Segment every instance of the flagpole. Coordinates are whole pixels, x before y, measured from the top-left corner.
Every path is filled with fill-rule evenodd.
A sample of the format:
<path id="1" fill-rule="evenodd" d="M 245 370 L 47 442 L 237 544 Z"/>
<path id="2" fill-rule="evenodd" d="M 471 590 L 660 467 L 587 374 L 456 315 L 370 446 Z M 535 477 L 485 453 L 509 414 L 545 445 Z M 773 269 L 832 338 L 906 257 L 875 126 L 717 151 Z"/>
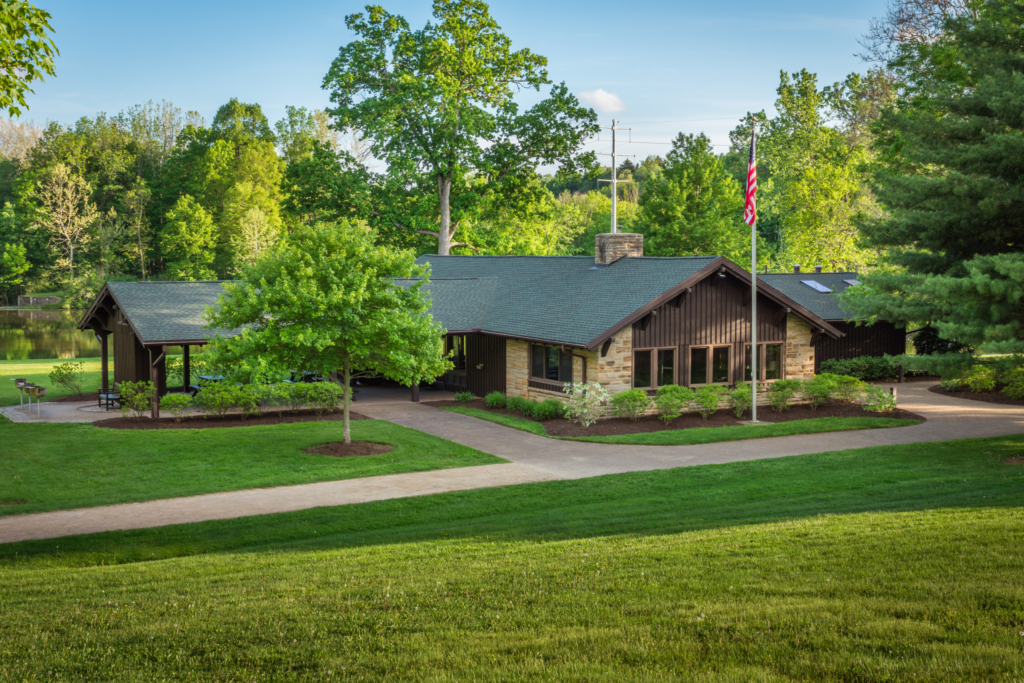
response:
<path id="1" fill-rule="evenodd" d="M 759 357 L 757 341 L 757 220 L 756 210 L 752 224 L 751 239 L 752 250 L 751 261 L 751 353 L 751 382 L 752 400 L 751 413 L 752 417 L 751 422 L 757 424 L 757 401 L 758 361 Z M 752 122 L 752 130 L 751 153 L 753 158 L 756 133 L 756 118 Z"/>

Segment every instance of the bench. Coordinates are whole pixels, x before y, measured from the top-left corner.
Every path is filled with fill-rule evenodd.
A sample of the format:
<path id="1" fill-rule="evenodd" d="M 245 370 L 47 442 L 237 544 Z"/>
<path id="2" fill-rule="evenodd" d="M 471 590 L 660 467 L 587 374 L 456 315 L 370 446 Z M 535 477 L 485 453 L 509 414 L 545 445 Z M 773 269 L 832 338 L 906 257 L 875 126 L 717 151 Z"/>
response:
<path id="1" fill-rule="evenodd" d="M 114 382 L 112 391 L 104 392 L 99 392 L 98 397 L 98 407 L 105 408 L 107 411 L 116 405 L 119 409 L 121 405 L 120 388 L 119 383 Z"/>

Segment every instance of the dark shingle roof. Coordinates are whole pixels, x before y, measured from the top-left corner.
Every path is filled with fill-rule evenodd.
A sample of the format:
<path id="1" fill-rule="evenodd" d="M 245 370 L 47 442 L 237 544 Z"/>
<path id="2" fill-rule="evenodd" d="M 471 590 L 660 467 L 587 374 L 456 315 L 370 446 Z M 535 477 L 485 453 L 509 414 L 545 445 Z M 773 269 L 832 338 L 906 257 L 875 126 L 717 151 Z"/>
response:
<path id="1" fill-rule="evenodd" d="M 604 332 L 718 259 L 713 257 L 647 258 L 623 258 L 605 267 L 595 268 L 594 257 L 488 256 L 446 256 L 426 255 L 416 261 L 431 266 L 432 315 L 448 330 L 481 330 L 513 337 L 554 341 L 577 346 L 586 345 Z"/>
<path id="2" fill-rule="evenodd" d="M 224 292 L 224 281 L 210 281 L 194 282 L 185 281 L 181 282 L 109 282 L 106 286 L 130 322 L 143 344 L 151 344 L 163 342 L 203 340 L 214 337 L 214 332 L 204 329 L 206 308 L 216 304 L 220 295 Z M 233 336 L 237 331 L 218 330 L 223 336 Z"/>
<path id="3" fill-rule="evenodd" d="M 806 308 L 819 317 L 825 320 L 849 320 L 852 316 L 843 308 L 834 296 L 852 286 L 844 281 L 858 278 L 857 273 L 847 272 L 821 273 L 808 272 L 795 273 L 759 274 L 758 280 L 765 282 Z M 802 280 L 813 280 L 832 290 L 832 293 L 819 292 L 807 285 L 803 284 Z"/>

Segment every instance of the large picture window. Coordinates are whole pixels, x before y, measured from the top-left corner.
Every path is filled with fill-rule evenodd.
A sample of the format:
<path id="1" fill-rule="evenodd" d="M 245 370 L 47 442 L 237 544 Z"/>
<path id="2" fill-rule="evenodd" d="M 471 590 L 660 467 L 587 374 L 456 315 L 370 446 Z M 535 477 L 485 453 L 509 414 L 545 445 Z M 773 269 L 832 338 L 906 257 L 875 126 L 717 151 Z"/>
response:
<path id="1" fill-rule="evenodd" d="M 759 355 L 758 360 L 758 381 L 771 381 L 783 379 L 783 361 L 782 344 L 774 343 L 758 344 Z M 751 348 L 749 344 L 745 348 L 745 356 L 744 377 L 745 381 L 751 381 Z"/>
<path id="2" fill-rule="evenodd" d="M 566 383 L 573 381 L 573 357 L 571 353 L 563 351 L 557 347 L 534 344 L 531 347 L 531 378 L 535 379 Z"/>
<path id="3" fill-rule="evenodd" d="M 663 349 L 647 349 L 634 351 L 633 358 L 633 388 L 653 389 L 676 383 L 676 348 L 665 348 Z"/>
<path id="4" fill-rule="evenodd" d="M 730 346 L 706 346 L 704 347 L 690 347 L 690 364 L 689 385 L 720 384 L 729 384 L 731 380 L 730 374 Z"/>

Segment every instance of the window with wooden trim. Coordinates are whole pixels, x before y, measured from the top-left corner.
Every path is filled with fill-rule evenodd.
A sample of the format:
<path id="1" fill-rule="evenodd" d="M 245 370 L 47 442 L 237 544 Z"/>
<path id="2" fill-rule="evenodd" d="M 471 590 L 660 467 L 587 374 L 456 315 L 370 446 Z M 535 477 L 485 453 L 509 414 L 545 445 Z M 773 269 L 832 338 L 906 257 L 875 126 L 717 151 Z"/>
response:
<path id="1" fill-rule="evenodd" d="M 633 388 L 654 389 L 668 385 L 677 383 L 676 374 L 676 348 L 660 348 L 635 350 L 633 354 Z"/>
<path id="2" fill-rule="evenodd" d="M 689 385 L 720 384 L 729 384 L 731 380 L 731 346 L 690 346 L 689 351 L 690 356 L 689 375 Z"/>
<path id="3" fill-rule="evenodd" d="M 453 371 L 465 372 L 466 368 L 466 337 L 463 335 L 453 335 L 448 337 L 449 341 L 449 350 L 452 354 Z"/>
<path id="4" fill-rule="evenodd" d="M 573 381 L 573 357 L 571 353 L 562 350 L 558 347 L 535 344 L 531 344 L 531 366 L 530 373 L 531 379 L 565 383 Z"/>
<path id="5" fill-rule="evenodd" d="M 777 343 L 758 344 L 758 381 L 771 381 L 783 379 L 783 355 L 782 344 Z M 748 343 L 745 347 L 744 381 L 751 381 L 751 347 Z"/>

